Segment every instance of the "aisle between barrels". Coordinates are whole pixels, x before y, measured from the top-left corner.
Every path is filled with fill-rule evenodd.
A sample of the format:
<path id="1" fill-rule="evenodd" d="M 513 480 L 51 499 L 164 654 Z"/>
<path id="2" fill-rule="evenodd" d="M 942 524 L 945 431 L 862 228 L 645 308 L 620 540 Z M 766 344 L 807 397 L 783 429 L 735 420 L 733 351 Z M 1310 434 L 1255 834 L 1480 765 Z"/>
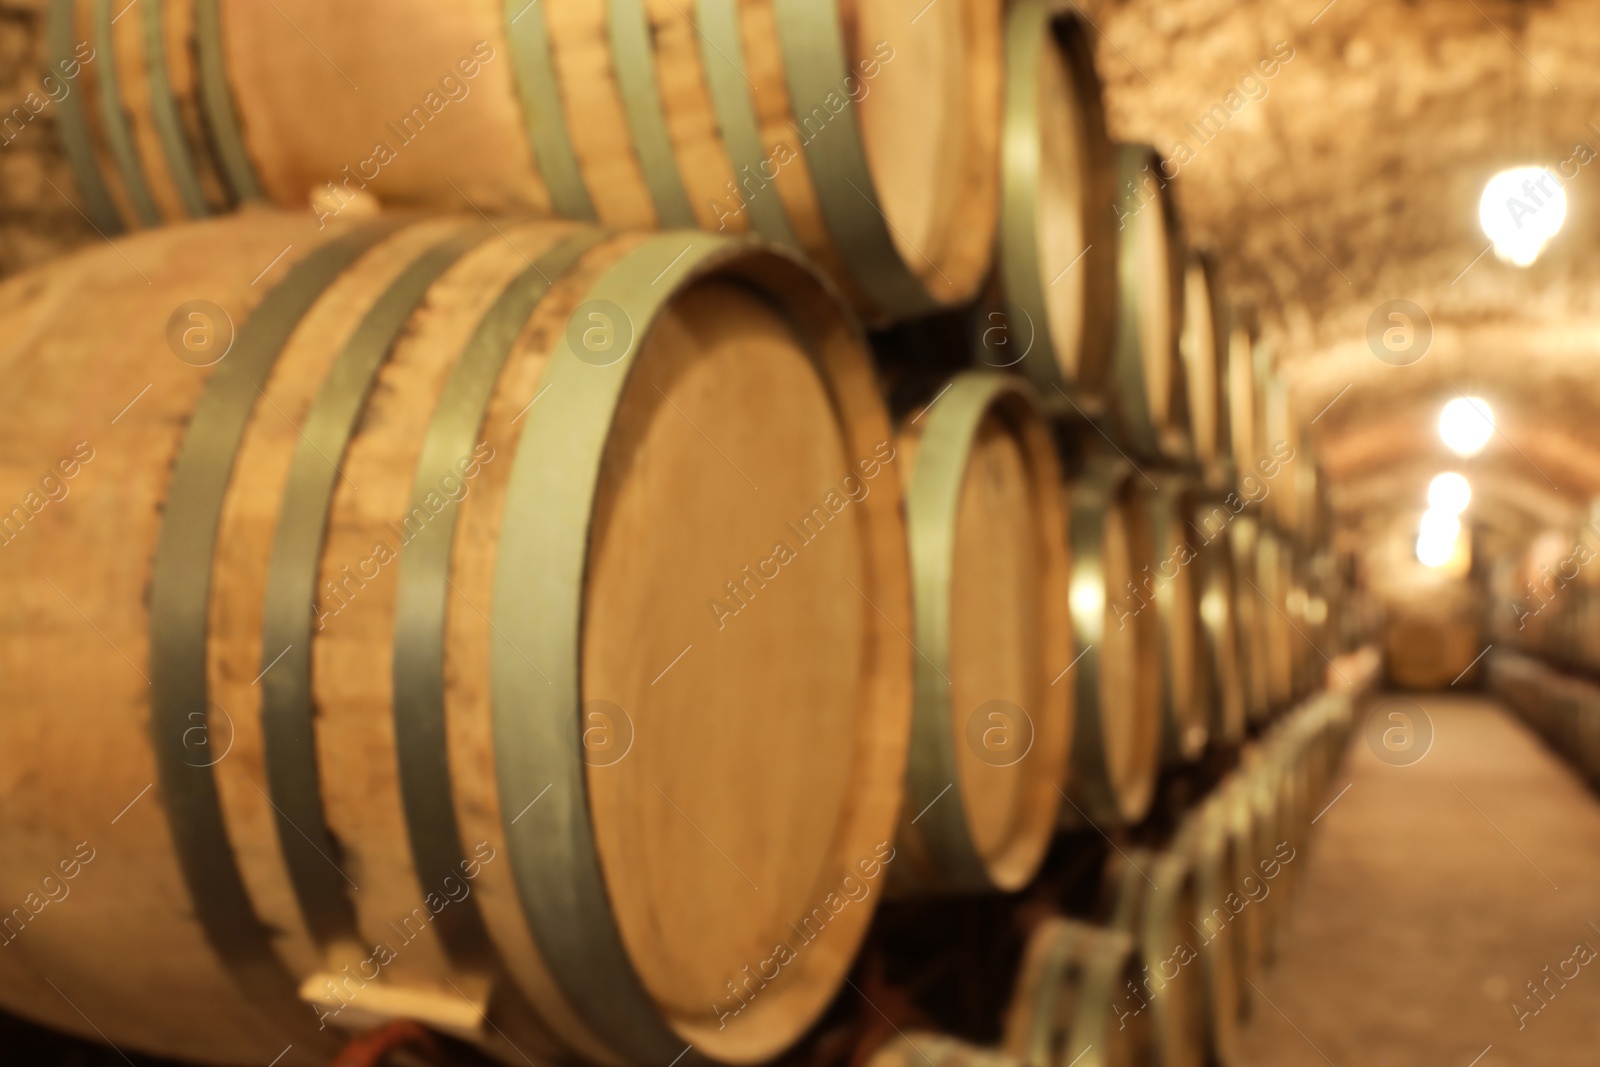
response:
<path id="1" fill-rule="evenodd" d="M 1342 775 L 1329 789 L 1330 804 L 1319 816 L 1303 889 L 1279 943 L 1278 962 L 1258 980 L 1239 1060 L 1249 1067 L 1346 1067 L 1350 1065 L 1483 1067 L 1593 1065 L 1600 1036 L 1600 801 L 1503 706 L 1479 697 L 1387 694 L 1372 702 L 1372 721 L 1355 732 Z"/>

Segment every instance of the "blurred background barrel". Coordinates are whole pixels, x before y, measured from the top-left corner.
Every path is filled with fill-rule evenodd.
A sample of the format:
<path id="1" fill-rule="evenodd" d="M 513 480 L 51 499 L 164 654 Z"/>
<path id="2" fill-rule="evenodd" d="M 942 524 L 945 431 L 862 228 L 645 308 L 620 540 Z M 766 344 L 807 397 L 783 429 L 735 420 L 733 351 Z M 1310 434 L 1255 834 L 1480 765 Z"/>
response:
<path id="1" fill-rule="evenodd" d="M 1139 985 L 1143 976 L 1133 937 L 1125 932 L 1091 926 L 1077 921 L 1051 917 L 1040 922 L 1030 934 L 1006 1016 L 1002 1048 L 1015 1059 L 1032 1067 L 1049 1067 L 1096 1049 L 1102 1062 L 1134 1065 L 1152 1062 L 1155 1048 L 1150 1015 L 1140 1012 Z"/>
<path id="2" fill-rule="evenodd" d="M 1206 677 L 1209 683 L 1210 737 L 1218 743 L 1236 744 L 1244 735 L 1247 716 L 1248 635 L 1241 630 L 1240 587 L 1228 526 L 1234 520 L 1227 505 L 1210 504 L 1203 498 L 1197 501 L 1190 528 L 1200 540 L 1196 560 L 1202 655 L 1207 662 Z"/>
<path id="3" fill-rule="evenodd" d="M 1255 353 L 1259 329 L 1253 309 L 1237 306 L 1233 309 L 1227 347 L 1227 375 L 1228 407 L 1232 453 L 1237 476 L 1241 480 L 1255 473 L 1257 461 L 1265 451 L 1264 400 L 1257 377 Z"/>
<path id="4" fill-rule="evenodd" d="M 1210 663 L 1202 651 L 1199 579 L 1191 520 L 1195 501 L 1192 484 L 1187 477 L 1157 473 L 1149 476 L 1156 486 L 1139 485 L 1150 520 L 1152 552 L 1140 569 L 1136 593 L 1138 608 L 1155 612 L 1159 633 L 1161 726 L 1163 758 L 1167 763 L 1180 764 L 1196 761 L 1206 747 L 1212 717 Z"/>
<path id="5" fill-rule="evenodd" d="M 1024 382 L 995 372 L 968 372 L 950 381 L 902 427 L 897 448 L 907 478 L 906 503 L 913 587 L 916 699 L 900 838 L 903 854 L 896 881 L 925 891 L 1017 889 L 1032 878 L 1054 834 L 1072 737 L 1072 687 L 1059 679 L 1071 653 L 1065 508 L 1054 441 Z"/>
<path id="6" fill-rule="evenodd" d="M 1162 157 L 1148 144 L 1118 144 L 1117 149 L 1119 252 L 1118 306 L 1111 410 L 1118 437 L 1135 458 L 1187 462 L 1192 455 L 1188 390 L 1180 350 L 1180 337 L 1183 325 L 1185 256 L 1180 222 Z"/>
<path id="7" fill-rule="evenodd" d="M 1151 804 L 1160 763 L 1161 711 L 1159 624 L 1155 610 L 1141 610 L 1135 583 L 1141 564 L 1154 551 L 1150 516 L 1138 482 L 1140 476 L 1128 463 L 1099 461 L 1068 485 L 1071 569 L 1070 602 L 1073 625 L 1074 659 L 1070 669 L 1076 689 L 1075 732 L 1065 820 L 1120 823 L 1138 822 Z"/>
<path id="8" fill-rule="evenodd" d="M 1104 404 L 1115 326 L 1118 245 L 1114 212 L 1115 151 L 1106 134 L 1103 106 L 1086 23 L 1052 0 L 1017 0 L 1007 11 L 1004 123 L 1001 146 L 1001 213 L 998 276 L 1011 340 L 1030 346 L 1019 367 L 1040 389 L 1043 401 L 1054 411 L 1097 410 Z"/>
<path id="9" fill-rule="evenodd" d="M 1208 487 L 1217 488 L 1227 485 L 1232 465 L 1228 380 L 1230 333 L 1229 313 L 1215 258 L 1209 251 L 1190 250 L 1183 276 L 1181 359 L 1188 391 L 1186 398 L 1194 463 Z"/>
<path id="10" fill-rule="evenodd" d="M 906 548 L 895 447 L 859 333 L 816 277 L 787 258 L 713 235 L 613 235 L 560 222 L 486 224 L 475 215 L 317 227 L 308 215 L 251 214 L 147 234 L 125 244 L 143 277 L 109 246 L 66 259 L 0 287 L 3 373 L 30 399 L 0 427 L 0 488 L 10 500 L 69 452 L 87 490 L 1 556 L 0 656 L 11 684 L 0 744 L 27 753 L 39 777 L 8 782 L 0 888 L 12 900 L 87 833 L 100 879 L 77 890 L 72 923 L 41 923 L 7 953 L 0 1002 L 71 1031 L 93 1024 L 121 1047 L 234 1063 L 327 1062 L 323 1021 L 414 1017 L 494 1051 L 666 1066 L 692 1041 L 707 1058 L 741 1062 L 773 1055 L 804 1032 L 836 992 L 881 893 L 901 800 L 912 702 Z M 744 968 L 773 966 L 785 977 L 750 994 Z M 44 974 L 73 990 L 80 1016 L 42 982 Z"/>

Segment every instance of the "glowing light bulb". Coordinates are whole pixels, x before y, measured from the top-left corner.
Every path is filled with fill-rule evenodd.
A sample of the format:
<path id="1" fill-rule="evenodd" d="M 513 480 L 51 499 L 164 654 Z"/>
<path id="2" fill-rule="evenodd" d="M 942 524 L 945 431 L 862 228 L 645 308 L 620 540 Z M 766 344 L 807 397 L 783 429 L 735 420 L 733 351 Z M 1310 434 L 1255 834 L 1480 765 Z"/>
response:
<path id="1" fill-rule="evenodd" d="M 1567 212 L 1567 199 L 1560 179 L 1546 167 L 1525 166 L 1510 169 L 1494 176 L 1485 187 L 1479 206 L 1479 219 L 1484 232 L 1492 241 L 1498 257 L 1522 267 L 1531 265 L 1551 238 L 1562 228 Z"/>
<path id="2" fill-rule="evenodd" d="M 1445 472 L 1438 475 L 1431 481 L 1428 491 L 1428 503 L 1431 510 L 1459 516 L 1467 507 L 1471 499 L 1471 487 L 1467 479 L 1458 473 L 1452 472 Z"/>
<path id="3" fill-rule="evenodd" d="M 1462 456 L 1472 456 L 1481 451 L 1494 434 L 1495 422 L 1492 410 L 1486 402 L 1479 398 L 1458 398 L 1449 401 L 1442 410 L 1439 422 L 1439 432 L 1445 444 L 1455 453 Z"/>
<path id="4" fill-rule="evenodd" d="M 1419 562 L 1433 569 L 1448 564 L 1455 553 L 1457 539 L 1460 533 L 1460 523 L 1457 516 L 1446 512 L 1431 509 L 1422 515 L 1416 546 L 1416 554 Z"/>

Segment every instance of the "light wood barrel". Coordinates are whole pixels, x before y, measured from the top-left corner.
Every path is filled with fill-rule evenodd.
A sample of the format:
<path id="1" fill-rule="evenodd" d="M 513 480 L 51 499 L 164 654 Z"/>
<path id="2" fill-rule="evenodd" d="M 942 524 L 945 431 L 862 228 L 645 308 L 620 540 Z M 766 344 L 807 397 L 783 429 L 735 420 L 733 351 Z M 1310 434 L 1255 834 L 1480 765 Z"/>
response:
<path id="1" fill-rule="evenodd" d="M 1204 976 L 1200 969 L 1194 921 L 1198 908 L 1197 873 L 1182 843 L 1161 853 L 1139 848 L 1120 849 L 1107 860 L 1106 892 L 1111 901 L 1109 925 L 1133 938 L 1141 974 L 1134 994 L 1151 1015 L 1150 1025 L 1158 1063 L 1180 1067 L 1202 1067 L 1206 1036 Z"/>
<path id="2" fill-rule="evenodd" d="M 1002 1050 L 1028 1067 L 1052 1067 L 1075 1062 L 1080 1067 L 1150 1067 L 1157 1063 L 1150 1013 L 1138 992 L 1143 977 L 1133 938 L 1128 933 L 1052 917 L 1039 924 L 1030 936 L 1004 1024 Z"/>
<path id="3" fill-rule="evenodd" d="M 1169 183 L 1161 178 L 1162 159 L 1152 146 L 1138 144 L 1118 144 L 1117 151 L 1119 245 L 1117 314 L 1111 408 L 1120 443 L 1139 458 L 1187 461 L 1192 454 L 1186 380 L 1179 346 L 1183 315 L 1184 255 L 1179 219 Z"/>
<path id="4" fill-rule="evenodd" d="M 1260 884 L 1257 863 L 1261 855 L 1263 830 L 1255 801 L 1257 788 L 1242 762 L 1240 768 L 1228 776 L 1218 790 L 1219 823 L 1231 839 L 1234 867 L 1228 892 L 1234 895 L 1227 906 L 1233 912 L 1237 938 L 1236 953 L 1242 1016 L 1246 1016 L 1254 999 L 1249 982 L 1260 975 L 1267 962 L 1268 919 L 1260 895 Z"/>
<path id="5" fill-rule="evenodd" d="M 1137 579 L 1139 603 L 1157 614 L 1159 641 L 1161 727 L 1163 760 L 1173 764 L 1192 762 L 1204 752 L 1212 719 L 1210 670 L 1202 646 L 1200 575 L 1196 565 L 1197 542 L 1190 519 L 1194 511 L 1193 485 L 1186 476 L 1147 471 L 1156 487 L 1137 481 L 1151 524 L 1152 552 Z"/>
<path id="6" fill-rule="evenodd" d="M 1061 0 L 1017 0 L 1007 12 L 1005 113 L 1002 137 L 999 275 L 1010 340 L 1026 339 L 1029 348 L 1020 365 L 1053 409 L 1100 406 L 1109 373 L 1114 335 L 1118 244 L 1115 215 L 1115 153 L 1108 136 L 1089 27 Z"/>
<path id="7" fill-rule="evenodd" d="M 126 18 L 110 0 L 54 0 L 57 52 L 85 39 L 100 45 L 90 69 L 96 88 L 63 116 L 87 207 L 106 232 L 210 214 L 259 197 L 327 217 L 360 200 L 560 217 L 621 229 L 695 228 L 735 234 L 752 231 L 815 258 L 859 308 L 883 319 L 918 315 L 969 300 L 990 270 L 999 211 L 999 135 L 1002 88 L 1002 23 L 999 0 L 951 0 L 930 7 L 915 0 L 696 0 L 575 0 L 538 4 L 507 0 L 332 6 L 307 0 L 148 0 Z"/>
<path id="8" fill-rule="evenodd" d="M 1060 677 L 1071 657 L 1066 514 L 1054 441 L 1024 381 L 998 372 L 966 372 L 951 380 L 903 426 L 898 442 L 899 462 L 907 473 L 906 510 L 912 567 L 916 698 L 900 837 L 904 857 L 895 884 L 925 891 L 1009 891 L 1025 885 L 1041 863 L 1057 823 L 1072 736 L 1072 686 Z"/>
<path id="9" fill-rule="evenodd" d="M 1263 526 L 1256 545 L 1254 581 L 1259 593 L 1266 665 L 1267 695 L 1272 714 L 1286 710 L 1295 697 L 1294 667 L 1295 645 L 1302 640 L 1295 631 L 1288 610 L 1289 591 L 1292 578 L 1292 557 L 1287 538 L 1270 526 Z"/>
<path id="10" fill-rule="evenodd" d="M 337 1029 L 407 1016 L 476 1041 L 491 1053 L 666 1066 L 690 1043 L 707 1060 L 745 1063 L 775 1055 L 805 1030 L 834 995 L 885 884 L 902 792 L 912 704 L 908 562 L 894 443 L 861 335 L 821 282 L 788 257 L 710 234 L 617 235 L 560 222 L 487 224 L 475 215 L 318 226 L 309 216 L 257 212 L 155 232 L 79 255 L 0 286 L 0 369 L 21 401 L 0 427 L 0 498 L 19 499 L 67 453 L 81 464 L 71 491 L 0 552 L 0 667 L 9 683 L 0 747 L 30 753 L 29 774 L 5 778 L 0 893 L 21 900 L 37 877 L 87 839 L 99 856 L 77 881 L 70 916 L 42 916 L 0 959 L 0 1001 L 9 1011 L 136 1049 L 218 1063 L 325 1063 Z"/>
<path id="11" fill-rule="evenodd" d="M 1262 399 L 1256 375 L 1255 351 L 1258 332 L 1253 312 L 1246 308 L 1235 307 L 1231 314 L 1227 356 L 1228 411 L 1232 454 L 1237 477 L 1242 478 L 1256 469 L 1256 463 L 1267 453 L 1264 439 Z"/>
<path id="12" fill-rule="evenodd" d="M 1294 701 L 1298 702 L 1311 694 L 1316 688 L 1316 668 L 1325 662 L 1319 650 L 1320 644 L 1316 640 L 1312 621 L 1309 564 L 1309 555 L 1299 540 L 1289 540 L 1286 545 L 1289 562 L 1289 583 L 1287 595 L 1286 613 L 1292 625 L 1291 641 Z"/>
<path id="13" fill-rule="evenodd" d="M 1214 949 L 1196 940 L 1194 923 L 1200 902 L 1198 869 L 1184 847 L 1174 847 L 1158 855 L 1150 871 L 1151 882 L 1142 911 L 1139 941 L 1146 973 L 1154 976 L 1151 1000 L 1159 1062 L 1166 1067 L 1204 1067 L 1208 1025 L 1205 980 L 1201 955 Z"/>
<path id="14" fill-rule="evenodd" d="M 1201 633 L 1201 655 L 1206 665 L 1206 677 L 1209 683 L 1209 737 L 1224 744 L 1237 744 L 1244 735 L 1247 718 L 1247 670 L 1240 617 L 1240 585 L 1228 528 L 1235 519 L 1227 504 L 1210 504 L 1202 497 L 1195 504 L 1190 529 L 1200 540 L 1196 561 Z"/>
<path id="15" fill-rule="evenodd" d="M 1288 731 L 1271 754 L 1275 767 L 1276 779 L 1277 821 L 1279 840 L 1273 843 L 1275 848 L 1285 843 L 1298 854 L 1303 853 L 1308 841 L 1314 814 L 1307 762 L 1309 757 L 1303 739 Z M 1277 913 L 1280 930 L 1285 925 L 1303 867 L 1295 862 L 1278 867 L 1278 876 L 1273 883 L 1275 893 L 1280 899 Z M 1310 710 L 1302 707 L 1299 712 Z"/>
<path id="16" fill-rule="evenodd" d="M 1287 787 L 1284 781 L 1284 768 L 1269 746 L 1255 744 L 1245 750 L 1238 769 L 1240 801 L 1249 821 L 1251 850 L 1249 876 L 1263 888 L 1262 897 L 1249 905 L 1256 911 L 1256 940 L 1252 946 L 1260 968 L 1270 964 L 1274 958 L 1278 935 L 1284 918 L 1285 895 L 1278 880 L 1264 880 L 1261 865 L 1272 860 L 1278 847 L 1288 841 L 1290 816 L 1284 804 Z"/>
<path id="17" fill-rule="evenodd" d="M 1238 580 L 1235 604 L 1239 617 L 1238 627 L 1247 718 L 1252 723 L 1263 723 L 1270 717 L 1272 702 L 1270 689 L 1269 616 L 1273 606 L 1259 583 L 1260 522 L 1254 514 L 1246 513 L 1235 517 L 1227 529 L 1233 562 Z"/>
<path id="18" fill-rule="evenodd" d="M 1140 475 L 1125 463 L 1096 463 L 1068 486 L 1071 572 L 1070 601 L 1074 652 L 1068 675 L 1075 687 L 1075 728 L 1064 822 L 1136 823 L 1150 807 L 1160 764 L 1159 622 L 1154 610 L 1141 610 L 1134 583 L 1139 560 L 1150 558 L 1152 541 L 1149 515 L 1137 481 Z"/>
<path id="19" fill-rule="evenodd" d="M 1182 836 L 1183 846 L 1189 851 L 1195 870 L 1195 912 L 1192 926 L 1199 941 L 1199 965 L 1203 976 L 1206 1042 L 1212 1064 L 1227 1067 L 1236 1059 L 1240 1023 L 1245 1003 L 1246 946 L 1239 919 L 1249 906 L 1242 903 L 1238 882 L 1241 870 L 1249 862 L 1239 836 L 1232 831 L 1227 792 L 1215 792 L 1188 817 Z"/>
<path id="20" fill-rule="evenodd" d="M 1196 249 L 1189 253 L 1183 279 L 1183 320 L 1180 348 L 1188 392 L 1187 402 L 1194 461 L 1209 485 L 1219 488 L 1229 483 L 1224 469 L 1233 465 L 1229 404 L 1228 375 L 1230 336 L 1229 314 L 1215 258 L 1209 251 Z"/>
<path id="21" fill-rule="evenodd" d="M 1261 444 L 1263 449 L 1257 460 L 1266 458 L 1276 447 L 1281 450 L 1286 446 L 1295 448 L 1295 460 L 1284 468 L 1278 477 L 1271 480 L 1271 492 L 1264 501 L 1265 511 L 1276 527 L 1290 535 L 1300 531 L 1301 513 L 1302 471 L 1311 467 L 1300 427 L 1297 423 L 1287 382 L 1263 360 L 1264 349 L 1257 352 L 1257 371 L 1264 403 Z"/>

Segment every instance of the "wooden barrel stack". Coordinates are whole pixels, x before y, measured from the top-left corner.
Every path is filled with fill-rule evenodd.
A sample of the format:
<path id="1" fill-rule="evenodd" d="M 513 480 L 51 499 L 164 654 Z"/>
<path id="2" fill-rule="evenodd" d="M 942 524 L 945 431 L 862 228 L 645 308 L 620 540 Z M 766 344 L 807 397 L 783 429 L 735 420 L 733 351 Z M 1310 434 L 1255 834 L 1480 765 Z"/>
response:
<path id="1" fill-rule="evenodd" d="M 988 272 L 997 220 L 998 136 L 1002 85 L 1000 0 L 964 0 L 923 10 L 902 0 L 747 5 L 716 1 L 687 9 L 635 0 L 607 5 L 476 0 L 447 7 L 362 5 L 337 10 L 305 0 L 263 6 L 244 0 L 164 0 L 141 7 L 130 20 L 102 0 L 53 0 L 55 50 L 67 58 L 75 41 L 94 41 L 102 60 L 82 67 L 88 82 L 65 121 L 82 192 L 100 228 L 145 227 L 203 216 L 254 199 L 335 216 L 353 199 L 556 216 L 622 229 L 693 228 L 758 235 L 808 254 L 872 317 L 906 317 L 969 299 Z"/>
<path id="2" fill-rule="evenodd" d="M 765 1063 L 791 1049 L 836 1002 L 881 904 L 1020 892 L 1083 841 L 1149 845 L 1113 916 L 1034 917 L 997 1051 L 921 1031 L 868 1051 L 871 1063 L 1053 1067 L 1095 1048 L 1095 1063 L 1225 1064 L 1298 867 L 1258 902 L 1242 887 L 1304 843 L 1358 698 L 1319 685 L 1338 607 L 1325 486 L 1258 321 L 1224 293 L 1226 253 L 1189 246 L 1170 169 L 1154 147 L 1109 139 L 1089 27 L 1061 0 L 467 1 L 460 4 L 50 0 L 48 54 L 78 67 L 57 117 L 84 214 L 117 240 L 0 283 L 0 369 L 21 399 L 0 429 L 0 660 L 10 687 L 0 744 L 27 757 L 1 784 L 0 896 L 35 898 L 35 872 L 79 858 L 71 924 L 25 907 L 0 924 L 0 1008 L 133 1050 L 220 1064 L 326 1065 L 352 1033 L 412 1019 L 508 1063 L 536 1057 L 617 1067 Z M 935 323 L 955 353 L 904 338 Z"/>
<path id="3" fill-rule="evenodd" d="M 183 888 L 200 907 L 160 906 L 129 934 L 161 940 L 163 955 L 116 949 L 132 963 L 81 1006 L 134 1044 L 219 1059 L 242 1055 L 243 1009 L 213 961 L 223 961 L 253 1004 L 314 1035 L 318 1016 L 299 1002 L 393 934 L 384 925 L 482 866 L 474 890 L 401 948 L 384 979 L 418 1001 L 408 1012 L 496 1040 L 475 1013 L 490 1006 L 514 1043 L 631 1063 L 670 1059 L 690 1040 L 720 1059 L 772 1055 L 799 1035 L 831 996 L 871 910 L 830 917 L 829 952 L 810 951 L 786 923 L 891 852 L 912 705 L 906 546 L 894 445 L 859 333 L 820 283 L 789 258 L 718 237 L 613 236 L 565 223 L 518 223 L 504 239 L 474 215 L 336 226 L 255 215 L 150 234 L 134 245 L 161 300 L 112 252 L 74 258 L 3 291 L 7 335 L 40 338 L 5 359 L 35 402 L 5 428 L 8 471 L 45 470 L 78 432 L 96 435 L 110 493 L 89 493 L 10 546 L 7 565 L 39 574 L 4 617 L 18 707 L 78 704 L 97 710 L 73 745 L 31 742 L 61 792 L 7 795 L 11 812 L 45 826 L 10 871 L 52 862 L 53 836 L 154 779 L 165 811 L 123 821 L 124 848 L 100 850 L 129 884 Z M 195 368 L 169 352 L 166 306 L 201 292 L 237 323 L 225 359 Z M 744 1006 L 724 985 L 781 941 L 794 945 L 793 977 Z M 48 928 L 29 944 L 61 979 L 92 972 L 109 943 L 55 944 Z M 204 1019 L 127 1010 L 147 987 L 217 1003 Z M 617 316 L 608 339 L 576 329 L 582 307 Z M 27 745 L 34 718 L 10 715 L 7 744 Z M 97 292 L 106 317 L 76 315 L 75 293 Z M 844 754 L 837 773 L 820 778 L 793 770 Z M 292 237 L 269 286 L 250 279 Z M 449 982 L 479 994 L 465 1023 Z M 729 789 L 764 799 L 743 813 L 723 802 Z M 349 994 L 358 1011 L 382 1006 L 380 989 Z M 787 398 L 781 417 L 753 399 L 778 391 Z M 106 560 L 111 567 L 65 568 L 62 559 Z M 120 904 L 85 893 L 80 910 Z M 787 900 L 775 914 L 753 887 Z M 82 642 L 85 618 L 106 640 Z M 37 995 L 8 981 L 9 999 Z"/>

